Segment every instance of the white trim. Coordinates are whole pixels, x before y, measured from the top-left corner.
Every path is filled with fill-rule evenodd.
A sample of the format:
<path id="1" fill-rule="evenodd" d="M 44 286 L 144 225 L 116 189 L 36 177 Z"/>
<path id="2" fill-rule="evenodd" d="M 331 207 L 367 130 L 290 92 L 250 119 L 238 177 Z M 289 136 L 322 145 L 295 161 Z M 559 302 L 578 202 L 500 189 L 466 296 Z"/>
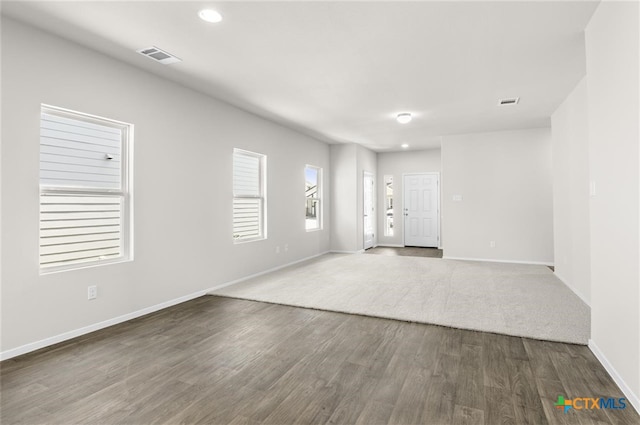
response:
<path id="1" fill-rule="evenodd" d="M 317 171 L 316 194 L 316 198 L 305 198 L 305 202 L 308 199 L 315 199 L 318 203 L 320 207 L 320 210 L 318 214 L 317 221 L 318 227 L 311 229 L 306 229 L 306 220 L 305 223 L 305 232 L 313 232 L 323 230 L 324 214 L 323 207 L 324 209 L 323 191 L 324 187 L 323 176 L 323 169 L 324 168 L 308 164 L 305 164 L 304 174 L 305 190 L 306 193 L 306 174 L 307 168 L 312 168 Z M 306 213 L 305 215 L 305 221 L 306 219 Z"/>
<path id="2" fill-rule="evenodd" d="M 584 302 L 587 306 L 591 307 L 589 302 L 584 298 L 582 294 L 581 294 L 577 291 L 572 286 L 568 284 L 564 278 L 555 271 L 554 270 L 554 275 L 569 289 Z"/>
<path id="3" fill-rule="evenodd" d="M 183 296 L 110 319 L 60 334 L 4 351 L 0 352 L 0 361 L 2 361 L 59 343 L 93 332 L 149 314 L 205 295 L 214 290 L 222 288 L 239 282 L 293 265 L 329 253 L 327 251 L 289 263 L 252 275 Z"/>
<path id="4" fill-rule="evenodd" d="M 405 214 L 404 216 L 406 201 L 405 196 L 405 187 L 404 185 L 406 176 L 415 175 L 437 175 L 437 180 L 436 184 L 438 193 L 437 198 L 438 205 L 437 206 L 438 232 L 437 237 L 438 245 L 438 249 L 443 249 L 440 247 L 442 228 L 441 212 L 442 206 L 442 192 L 440 183 L 441 177 L 441 172 L 422 172 L 402 173 L 402 185 L 401 189 L 402 197 L 402 208 L 401 212 L 402 228 L 402 247 L 407 246 L 405 240 L 406 233 L 405 222 Z"/>
<path id="5" fill-rule="evenodd" d="M 362 250 L 354 251 L 336 250 L 330 250 L 329 253 L 344 254 L 359 254 L 364 253 L 365 250 L 363 248 Z"/>
<path id="6" fill-rule="evenodd" d="M 630 404 L 635 408 L 636 412 L 640 413 L 640 397 L 633 392 L 616 370 L 611 364 L 603 353 L 592 339 L 589 338 L 588 347 L 603 366 L 626 397 Z"/>
<path id="7" fill-rule="evenodd" d="M 20 346 L 15 348 L 0 352 L 0 360 L 5 360 L 56 344 L 80 336 L 133 319 L 155 312 L 162 309 L 206 295 L 207 290 L 203 290 L 152 306 L 97 323 L 37 341 Z"/>
<path id="8" fill-rule="evenodd" d="M 43 103 L 41 103 L 41 107 L 63 113 L 63 114 L 72 116 L 77 115 L 81 115 L 89 118 L 94 121 L 101 122 L 106 121 L 112 123 L 113 125 L 125 127 L 131 126 L 133 124 L 126 122 L 117 120 L 83 112 L 61 107 Z"/>
<path id="9" fill-rule="evenodd" d="M 404 247 L 404 245 L 398 244 L 386 244 L 382 243 L 384 244 L 377 244 L 376 247 L 400 247 L 398 248 Z"/>
<path id="10" fill-rule="evenodd" d="M 363 196 L 362 201 L 363 210 L 361 212 L 362 216 L 363 232 L 362 236 L 363 246 L 362 253 L 366 249 L 372 248 L 376 246 L 377 238 L 376 234 L 377 232 L 377 223 L 378 219 L 377 214 L 377 205 L 376 207 L 377 199 L 376 193 L 377 189 L 377 182 L 373 173 L 369 171 L 363 170 L 363 174 L 362 187 L 363 190 L 362 195 Z M 372 224 L 372 234 L 371 247 L 367 248 L 365 246 L 367 240 L 366 237 L 366 230 L 364 226 L 365 206 L 365 198 L 367 189 L 365 185 L 365 181 L 369 175 L 371 179 L 372 188 L 371 193 L 371 201 L 373 213 Z"/>
<path id="11" fill-rule="evenodd" d="M 285 264 L 276 267 L 257 273 L 239 278 L 225 283 L 220 284 L 205 290 L 205 293 L 208 294 L 213 291 L 227 287 L 247 280 L 267 274 L 308 260 L 310 260 L 326 254 L 333 252 L 334 251 L 326 251 L 324 252 L 307 257 Z"/>
<path id="12" fill-rule="evenodd" d="M 452 260 L 476 261 L 481 262 L 489 262 L 504 263 L 523 264 L 540 265 L 549 266 L 553 266 L 554 263 L 541 262 L 533 261 L 523 261 L 507 260 L 491 259 L 475 258 L 457 257 L 443 256 L 443 259 Z"/>
<path id="13" fill-rule="evenodd" d="M 267 206 L 267 155 L 238 148 L 234 148 L 232 159 L 232 177 L 233 199 L 234 209 L 236 200 L 259 200 L 259 217 L 258 221 L 259 235 L 247 238 L 235 238 L 235 212 L 233 216 L 233 244 L 241 244 L 247 242 L 253 242 L 268 239 L 268 226 L 267 219 L 268 215 Z M 243 156 L 257 159 L 258 163 L 258 194 L 246 193 L 236 193 L 236 162 L 237 156 Z"/>
<path id="14" fill-rule="evenodd" d="M 77 263 L 72 265 L 60 266 L 55 266 L 43 269 L 40 269 L 40 275 L 42 276 L 51 274 L 64 273 L 75 270 L 99 267 L 109 265 L 121 263 L 132 262 L 133 258 L 116 257 L 116 258 L 89 262 L 85 263 Z M 78 267 L 70 268 L 74 265 Z"/>
<path id="15" fill-rule="evenodd" d="M 41 103 L 39 125 L 41 127 L 43 114 L 61 119 L 102 126 L 120 130 L 120 168 L 120 188 L 76 187 L 59 186 L 60 184 L 43 183 L 40 176 L 39 190 L 40 198 L 44 195 L 65 195 L 78 196 L 82 195 L 97 196 L 121 196 L 120 225 L 120 252 L 118 257 L 112 258 L 106 260 L 94 259 L 83 262 L 58 261 L 56 265 L 44 266 L 40 263 L 42 259 L 39 253 L 39 275 L 70 271 L 78 269 L 119 263 L 133 260 L 133 174 L 134 124 L 47 104 Z M 42 207 L 39 211 L 39 224 L 42 217 Z M 41 152 L 42 139 L 39 143 Z"/>

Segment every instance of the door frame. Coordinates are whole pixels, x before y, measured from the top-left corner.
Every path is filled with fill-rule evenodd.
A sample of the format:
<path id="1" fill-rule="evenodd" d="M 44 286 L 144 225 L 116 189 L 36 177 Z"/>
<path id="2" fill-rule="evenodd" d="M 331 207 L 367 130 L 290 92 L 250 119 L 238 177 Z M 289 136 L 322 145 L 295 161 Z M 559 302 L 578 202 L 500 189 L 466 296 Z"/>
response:
<path id="1" fill-rule="evenodd" d="M 403 224 L 402 235 L 402 245 L 406 247 L 405 240 L 406 231 L 405 226 L 405 206 L 406 202 L 405 197 L 405 176 L 418 175 L 433 175 L 437 177 L 437 224 L 437 238 L 438 244 L 437 248 L 442 250 L 441 227 L 441 210 L 442 198 L 441 200 L 442 193 L 441 191 L 440 172 L 413 172 L 409 173 L 402 173 L 402 187 L 401 191 L 402 195 L 402 220 Z"/>
<path id="2" fill-rule="evenodd" d="M 371 192 L 372 218 L 371 217 L 372 229 L 372 233 L 371 248 L 375 247 L 375 235 L 377 227 L 376 200 L 376 182 L 374 173 L 367 171 L 363 171 L 363 178 L 362 182 L 363 194 L 362 192 L 363 209 L 361 212 L 361 216 L 363 220 L 362 234 L 363 240 L 363 250 L 369 249 L 366 246 L 366 240 L 365 213 L 365 193 L 366 189 L 365 184 L 367 176 L 371 176 L 371 180 L 372 184 Z"/>

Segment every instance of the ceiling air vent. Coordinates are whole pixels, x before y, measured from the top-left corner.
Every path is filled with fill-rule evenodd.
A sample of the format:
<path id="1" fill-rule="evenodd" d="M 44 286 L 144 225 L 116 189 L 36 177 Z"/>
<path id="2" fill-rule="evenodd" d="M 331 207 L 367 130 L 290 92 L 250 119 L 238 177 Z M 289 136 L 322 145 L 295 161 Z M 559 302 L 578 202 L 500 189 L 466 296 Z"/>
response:
<path id="1" fill-rule="evenodd" d="M 511 98 L 503 99 L 499 100 L 498 106 L 514 105 L 518 103 L 519 101 L 519 97 L 515 97 L 517 98 Z"/>
<path id="2" fill-rule="evenodd" d="M 137 50 L 137 52 L 154 60 L 160 63 L 165 64 L 170 64 L 183 61 L 182 60 L 154 46 L 150 47 Z"/>

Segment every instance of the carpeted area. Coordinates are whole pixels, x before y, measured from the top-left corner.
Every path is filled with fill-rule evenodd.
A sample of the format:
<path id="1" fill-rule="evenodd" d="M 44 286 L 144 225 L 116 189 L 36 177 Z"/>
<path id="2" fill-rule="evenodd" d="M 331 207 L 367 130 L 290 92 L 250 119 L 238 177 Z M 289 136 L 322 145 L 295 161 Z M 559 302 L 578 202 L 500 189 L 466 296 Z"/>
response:
<path id="1" fill-rule="evenodd" d="M 590 309 L 545 266 L 463 261 L 400 256 L 327 254 L 315 259 L 213 291 L 212 295 L 224 296 L 280 304 L 432 324 L 546 340 L 583 344 L 587 344 L 590 333 Z"/>

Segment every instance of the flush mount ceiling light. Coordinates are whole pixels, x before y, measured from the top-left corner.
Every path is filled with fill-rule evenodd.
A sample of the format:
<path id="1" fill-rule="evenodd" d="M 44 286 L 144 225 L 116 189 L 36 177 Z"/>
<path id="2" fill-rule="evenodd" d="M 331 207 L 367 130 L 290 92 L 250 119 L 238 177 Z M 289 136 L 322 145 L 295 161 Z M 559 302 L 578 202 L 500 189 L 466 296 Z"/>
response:
<path id="1" fill-rule="evenodd" d="M 412 115 L 409 113 L 401 113 L 397 115 L 396 119 L 399 123 L 404 124 L 409 123 L 412 119 Z"/>
<path id="2" fill-rule="evenodd" d="M 406 143 L 404 143 L 400 146 L 405 149 L 409 147 L 410 146 Z"/>
<path id="3" fill-rule="evenodd" d="M 222 15 L 218 12 L 212 9 L 203 9 L 198 12 L 198 16 L 203 20 L 210 23 L 217 23 L 222 21 Z"/>

